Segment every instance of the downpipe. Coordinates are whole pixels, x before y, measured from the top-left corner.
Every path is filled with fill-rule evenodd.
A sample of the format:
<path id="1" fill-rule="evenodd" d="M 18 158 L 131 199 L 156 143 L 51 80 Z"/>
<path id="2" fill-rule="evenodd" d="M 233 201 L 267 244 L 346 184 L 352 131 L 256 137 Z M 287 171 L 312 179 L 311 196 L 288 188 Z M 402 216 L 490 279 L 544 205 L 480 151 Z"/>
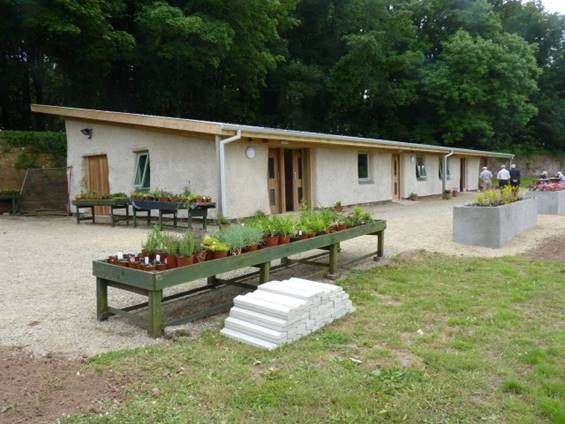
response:
<path id="1" fill-rule="evenodd" d="M 220 213 L 225 216 L 228 214 L 226 188 L 225 160 L 225 146 L 230 143 L 237 141 L 241 139 L 241 130 L 237 130 L 236 134 L 234 136 L 224 139 L 220 140 L 219 147 L 219 156 L 220 178 Z"/>

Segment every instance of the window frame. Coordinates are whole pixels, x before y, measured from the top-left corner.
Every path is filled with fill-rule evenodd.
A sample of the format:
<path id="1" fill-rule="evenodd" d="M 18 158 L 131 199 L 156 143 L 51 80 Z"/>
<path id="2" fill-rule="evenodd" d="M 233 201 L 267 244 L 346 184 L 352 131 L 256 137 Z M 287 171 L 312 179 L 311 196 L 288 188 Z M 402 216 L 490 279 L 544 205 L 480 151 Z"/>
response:
<path id="1" fill-rule="evenodd" d="M 426 161 L 424 155 L 416 155 L 415 166 L 416 175 L 417 181 L 426 181 L 427 179 Z M 421 159 L 421 165 L 419 165 L 419 159 Z"/>
<path id="2" fill-rule="evenodd" d="M 358 183 L 361 184 L 369 184 L 373 182 L 372 180 L 371 169 L 371 156 L 369 152 L 365 151 L 358 151 L 357 154 L 357 175 Z M 360 174 L 360 168 L 359 159 L 361 155 L 362 155 L 366 156 L 367 176 L 365 177 L 361 177 Z"/>
<path id="3" fill-rule="evenodd" d="M 148 150 L 143 150 L 134 152 L 136 155 L 135 164 L 134 187 L 136 191 L 150 191 L 150 156 Z M 146 157 L 144 168 L 141 175 L 139 179 L 138 179 L 140 168 L 140 161 L 142 157 Z M 147 181 L 147 173 L 149 170 L 149 181 Z M 144 186 L 143 182 L 148 182 L 148 186 Z"/>
<path id="4" fill-rule="evenodd" d="M 443 163 L 444 165 L 443 157 L 439 157 L 439 165 L 438 176 L 440 180 L 443 180 Z M 450 159 L 448 156 L 447 161 L 447 171 L 446 180 L 451 180 L 450 163 Z"/>

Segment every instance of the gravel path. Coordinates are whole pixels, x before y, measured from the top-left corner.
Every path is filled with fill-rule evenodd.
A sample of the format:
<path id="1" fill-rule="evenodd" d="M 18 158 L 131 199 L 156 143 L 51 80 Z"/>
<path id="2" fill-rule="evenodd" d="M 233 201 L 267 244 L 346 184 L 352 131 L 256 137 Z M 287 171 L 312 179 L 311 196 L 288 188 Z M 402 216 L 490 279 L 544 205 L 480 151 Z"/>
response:
<path id="1" fill-rule="evenodd" d="M 144 228 L 118 227 L 112 228 L 108 225 L 76 224 L 73 218 L 37 217 L 16 217 L 0 216 L 0 281 L 2 285 L 0 333 L 0 346 L 24 346 L 34 353 L 61 352 L 70 356 L 87 355 L 162 342 L 147 338 L 144 330 L 133 325 L 123 318 L 112 318 L 104 323 L 95 320 L 95 293 L 91 267 L 92 260 L 105 257 L 119 250 L 137 251 L 148 229 Z M 499 250 L 458 245 L 451 241 L 451 206 L 470 200 L 469 194 L 450 201 L 428 200 L 383 205 L 372 208 L 374 217 L 388 219 L 388 228 L 385 234 L 385 254 L 389 256 L 400 252 L 420 249 L 453 255 L 492 256 L 515 255 L 534 248 L 544 239 L 565 233 L 565 217 L 540 215 L 537 227 L 517 237 Z M 342 244 L 343 250 L 339 261 L 347 262 L 359 255 L 376 250 L 376 238 L 366 236 Z M 110 303 L 119 306 L 142 300 L 138 295 L 110 290 Z M 198 322 L 189 326 L 190 332 L 197 332 L 208 327 L 216 328 L 221 317 Z M 288 271 L 288 275 L 306 275 L 307 269 L 294 269 Z M 180 309 L 177 303 L 173 309 Z"/>

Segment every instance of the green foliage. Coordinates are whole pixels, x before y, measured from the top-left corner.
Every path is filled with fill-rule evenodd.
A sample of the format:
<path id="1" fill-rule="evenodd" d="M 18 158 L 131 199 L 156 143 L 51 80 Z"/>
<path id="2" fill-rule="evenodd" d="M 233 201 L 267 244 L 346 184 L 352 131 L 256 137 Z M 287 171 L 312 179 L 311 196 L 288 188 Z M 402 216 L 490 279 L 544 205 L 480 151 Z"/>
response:
<path id="1" fill-rule="evenodd" d="M 216 238 L 214 237 L 206 237 L 202 240 L 201 244 L 204 249 L 213 252 L 229 252 L 230 248 L 232 248 L 232 246 L 222 242 Z"/>
<path id="2" fill-rule="evenodd" d="M 180 256 L 185 257 L 189 257 L 193 255 L 195 246 L 195 240 L 191 231 L 187 231 L 184 235 L 179 241 L 178 248 Z"/>
<path id="3" fill-rule="evenodd" d="M 163 232 L 159 228 L 158 226 L 154 226 L 150 233 L 147 236 L 145 242 L 142 243 L 142 248 L 149 254 L 154 254 L 163 248 L 163 241 L 165 236 Z"/>
<path id="4" fill-rule="evenodd" d="M 179 241 L 176 235 L 170 234 L 163 234 L 161 241 L 161 244 L 165 253 L 169 256 L 173 256 L 177 254 L 178 252 L 179 245 Z"/>
<path id="5" fill-rule="evenodd" d="M 66 166 L 66 138 L 65 133 L 61 132 L 21 131 L 0 131 L 0 147 L 5 151 L 10 151 L 14 149 L 21 149 L 15 165 L 17 169 L 24 169 L 42 167 L 39 155 L 45 155 L 49 161 L 52 167 L 61 167 Z"/>
<path id="6" fill-rule="evenodd" d="M 18 189 L 10 188 L 0 188 L 0 194 L 18 194 L 19 192 L 19 190 Z"/>
<path id="7" fill-rule="evenodd" d="M 229 246 L 233 249 L 237 249 L 242 248 L 248 246 L 248 232 L 251 231 L 255 233 L 256 229 L 248 227 L 239 224 L 235 224 L 228 227 L 217 232 L 214 237 L 221 242 Z"/>
<path id="8" fill-rule="evenodd" d="M 296 225 L 293 218 L 289 216 L 278 216 L 276 215 L 271 218 L 271 223 L 273 230 L 277 235 L 284 236 L 292 236 L 295 232 Z"/>
<path id="9" fill-rule="evenodd" d="M 474 199 L 474 205 L 477 206 L 489 207 L 505 205 L 522 199 L 518 191 L 513 189 L 510 185 L 506 185 L 502 190 L 493 190 L 482 192 L 476 195 Z"/>

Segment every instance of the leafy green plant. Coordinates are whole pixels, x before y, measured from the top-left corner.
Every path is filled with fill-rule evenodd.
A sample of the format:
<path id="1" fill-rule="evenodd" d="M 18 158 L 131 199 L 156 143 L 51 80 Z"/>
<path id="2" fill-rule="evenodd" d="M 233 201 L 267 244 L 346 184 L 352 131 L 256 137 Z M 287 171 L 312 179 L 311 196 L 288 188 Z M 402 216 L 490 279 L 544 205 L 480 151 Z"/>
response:
<path id="1" fill-rule="evenodd" d="M 189 257 L 193 255 L 195 246 L 195 242 L 193 234 L 188 230 L 184 235 L 179 242 L 178 247 L 179 252 L 180 256 L 185 257 Z"/>
<path id="2" fill-rule="evenodd" d="M 508 204 L 522 199 L 518 192 L 508 185 L 501 190 L 492 190 L 480 193 L 476 195 L 472 204 L 473 206 L 488 207 L 494 207 Z"/>
<path id="3" fill-rule="evenodd" d="M 255 246 L 261 243 L 264 237 L 264 235 L 263 231 L 259 228 L 253 227 L 249 227 L 245 226 L 246 229 L 245 234 L 245 247 L 254 246 Z"/>
<path id="4" fill-rule="evenodd" d="M 231 247 L 227 244 L 222 242 L 216 238 L 214 237 L 207 237 L 203 239 L 201 244 L 204 249 L 213 252 L 229 252 L 229 251 Z"/>
<path id="5" fill-rule="evenodd" d="M 276 234 L 283 236 L 290 236 L 294 234 L 296 229 L 296 225 L 292 217 L 286 216 L 273 216 L 271 219 L 271 224 Z"/>
<path id="6" fill-rule="evenodd" d="M 175 236 L 171 234 L 164 234 L 161 241 L 164 252 L 169 256 L 173 256 L 177 254 L 179 246 L 179 241 L 176 236 Z"/>
<path id="7" fill-rule="evenodd" d="M 225 225 L 230 224 L 230 222 L 226 217 L 221 214 L 219 214 L 216 219 L 216 223 L 219 225 Z"/>
<path id="8" fill-rule="evenodd" d="M 355 206 L 353 209 L 353 212 L 351 216 L 351 220 L 349 222 L 350 225 L 353 226 L 361 225 L 369 223 L 373 221 L 373 219 L 369 213 L 365 211 L 359 206 Z"/>
<path id="9" fill-rule="evenodd" d="M 15 194 L 19 193 L 19 191 L 18 189 L 10 188 L 0 188 L 0 194 Z"/>
<path id="10" fill-rule="evenodd" d="M 154 254 L 159 250 L 163 249 L 163 241 L 164 235 L 160 229 L 156 225 L 152 230 L 147 236 L 145 242 L 141 245 L 145 251 L 150 254 Z"/>
<path id="11" fill-rule="evenodd" d="M 224 244 L 229 245 L 233 249 L 243 248 L 247 246 L 246 233 L 248 229 L 244 226 L 240 224 L 232 225 L 228 227 L 217 232 L 214 237 Z"/>

